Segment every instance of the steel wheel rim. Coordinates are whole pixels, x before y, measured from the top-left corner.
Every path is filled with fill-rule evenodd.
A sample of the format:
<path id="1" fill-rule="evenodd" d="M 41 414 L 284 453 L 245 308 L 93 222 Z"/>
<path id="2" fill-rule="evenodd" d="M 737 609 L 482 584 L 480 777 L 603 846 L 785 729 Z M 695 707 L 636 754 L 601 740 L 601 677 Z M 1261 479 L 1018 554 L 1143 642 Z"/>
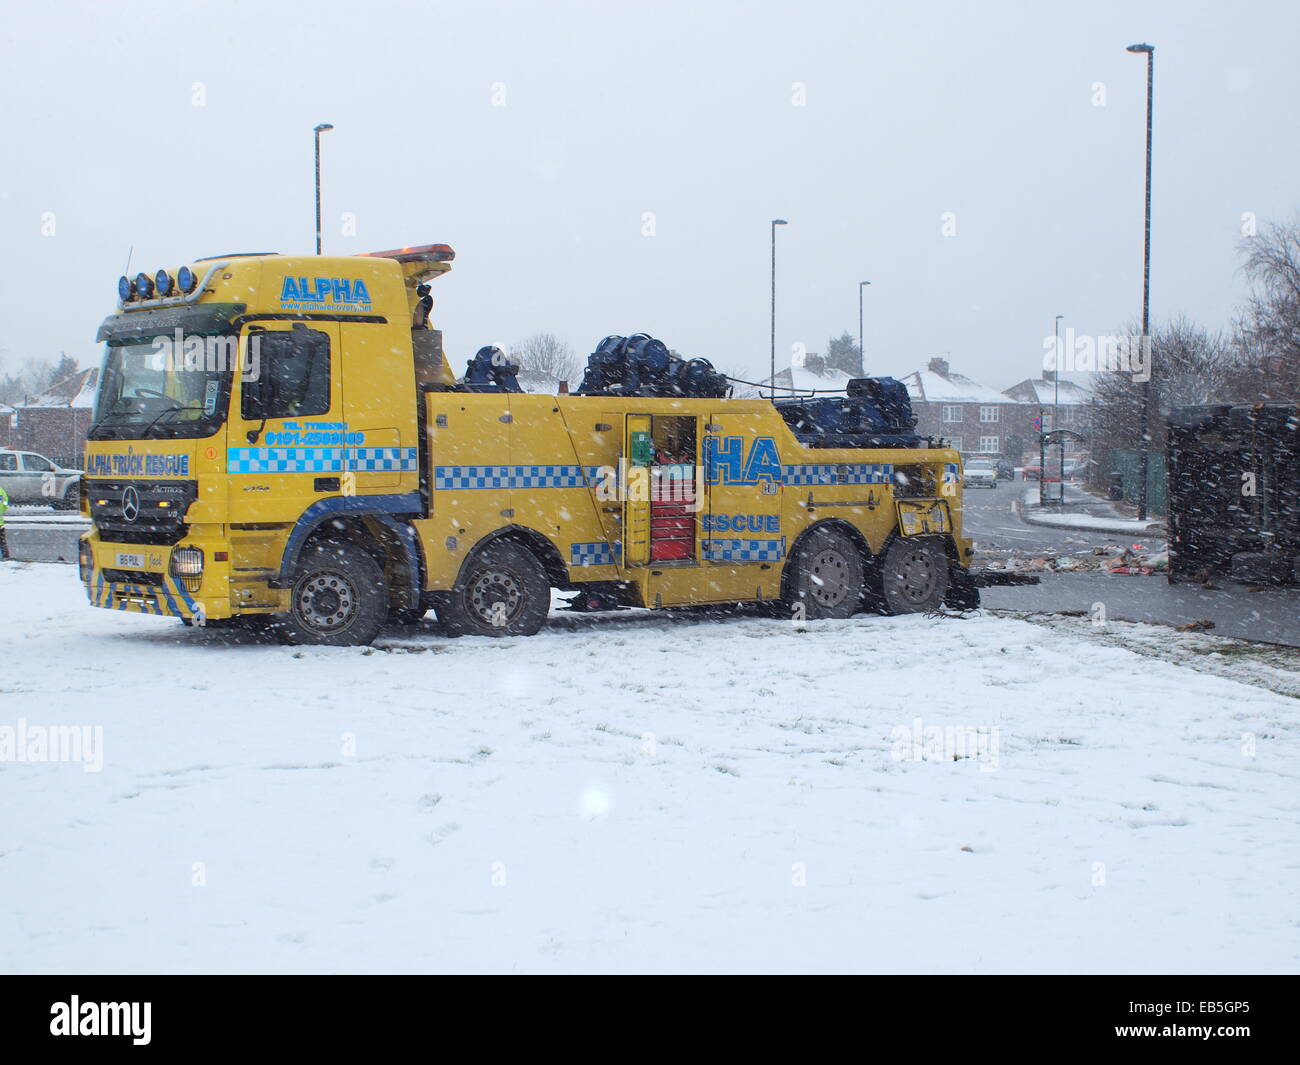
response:
<path id="1" fill-rule="evenodd" d="M 825 549 L 812 558 L 809 570 L 809 594 L 818 604 L 828 607 L 836 607 L 849 596 L 852 590 L 851 568 L 848 562 L 840 552 L 830 549 Z"/>
<path id="2" fill-rule="evenodd" d="M 327 571 L 317 573 L 302 584 L 297 593 L 295 608 L 299 617 L 306 626 L 320 633 L 332 633 L 345 628 L 354 618 L 358 609 L 358 598 L 355 587 L 345 575 L 339 572 Z"/>
<path id="3" fill-rule="evenodd" d="M 937 580 L 937 568 L 933 559 L 929 552 L 919 549 L 913 549 L 907 553 L 899 569 L 899 589 L 904 597 L 911 603 L 917 604 L 927 601 L 934 592 Z"/>
<path id="4" fill-rule="evenodd" d="M 472 612 L 485 624 L 494 627 L 507 627 L 519 613 L 525 597 L 523 585 L 517 576 L 505 570 L 494 569 L 482 572 L 475 577 L 468 590 L 468 604 Z"/>

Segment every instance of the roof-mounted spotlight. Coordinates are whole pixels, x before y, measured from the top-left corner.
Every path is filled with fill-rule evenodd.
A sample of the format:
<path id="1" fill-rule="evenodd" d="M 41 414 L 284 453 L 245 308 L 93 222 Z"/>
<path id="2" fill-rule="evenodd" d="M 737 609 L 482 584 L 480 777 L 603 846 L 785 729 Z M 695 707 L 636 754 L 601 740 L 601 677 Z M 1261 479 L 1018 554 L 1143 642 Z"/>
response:
<path id="1" fill-rule="evenodd" d="M 176 280 L 180 291 L 187 294 L 192 292 L 195 288 L 197 284 L 197 278 L 194 272 L 187 266 L 182 266 L 178 271 Z"/>
<path id="2" fill-rule="evenodd" d="M 172 295 L 175 283 L 173 279 L 166 270 L 159 270 L 155 276 L 155 282 L 158 294 L 164 297 Z"/>
<path id="3" fill-rule="evenodd" d="M 141 298 L 146 299 L 150 298 L 153 294 L 154 290 L 154 281 L 146 274 L 142 272 L 136 276 L 134 283 L 134 288 L 136 292 Z"/>
<path id="4" fill-rule="evenodd" d="M 125 276 L 120 276 L 117 287 L 119 298 L 122 303 L 130 302 L 134 294 L 133 287 L 131 279 Z"/>

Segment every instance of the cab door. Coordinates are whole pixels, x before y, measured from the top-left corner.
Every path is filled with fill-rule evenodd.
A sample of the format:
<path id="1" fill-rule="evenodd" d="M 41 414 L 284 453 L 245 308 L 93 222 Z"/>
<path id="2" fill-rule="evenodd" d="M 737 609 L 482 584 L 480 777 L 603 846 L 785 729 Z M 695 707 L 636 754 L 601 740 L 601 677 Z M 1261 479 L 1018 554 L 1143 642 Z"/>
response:
<path id="1" fill-rule="evenodd" d="M 780 457 L 773 437 L 761 435 L 763 420 L 752 414 L 715 412 L 709 416 L 703 441 L 706 490 L 705 510 L 702 516 L 702 557 L 706 562 L 728 564 L 780 562 L 785 556 L 787 539 L 782 523 L 784 491 Z"/>
<path id="2" fill-rule="evenodd" d="M 295 521 L 314 501 L 343 493 L 350 441 L 342 410 L 342 388 L 338 370 L 339 324 L 315 321 L 269 321 L 249 326 L 240 341 L 241 367 L 234 372 L 227 453 L 231 514 L 234 521 Z"/>

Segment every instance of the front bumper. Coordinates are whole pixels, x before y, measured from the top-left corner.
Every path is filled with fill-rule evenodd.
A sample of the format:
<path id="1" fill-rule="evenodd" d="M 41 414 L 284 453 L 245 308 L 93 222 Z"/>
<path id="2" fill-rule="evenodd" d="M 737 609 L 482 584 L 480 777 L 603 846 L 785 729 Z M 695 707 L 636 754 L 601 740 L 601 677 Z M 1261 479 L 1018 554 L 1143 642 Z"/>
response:
<path id="1" fill-rule="evenodd" d="M 90 605 L 106 609 L 190 619 L 219 619 L 231 616 L 228 564 L 212 561 L 224 547 L 223 542 L 186 539 L 174 545 L 146 545 L 102 542 L 97 529 L 80 538 L 83 556 L 82 579 Z M 205 567 L 201 578 L 180 578 L 170 572 L 171 554 L 180 547 L 198 547 L 204 551 Z"/>

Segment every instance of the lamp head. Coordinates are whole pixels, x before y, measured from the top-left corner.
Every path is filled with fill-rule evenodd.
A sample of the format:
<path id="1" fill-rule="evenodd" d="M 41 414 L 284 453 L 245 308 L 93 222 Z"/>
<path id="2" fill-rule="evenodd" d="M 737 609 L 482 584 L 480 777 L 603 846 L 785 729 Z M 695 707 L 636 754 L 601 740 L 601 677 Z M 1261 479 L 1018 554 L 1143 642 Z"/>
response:
<path id="1" fill-rule="evenodd" d="M 331 130 L 334 128 L 332 124 L 323 123 L 314 127 L 314 132 L 318 134 L 322 132 Z"/>
<path id="2" fill-rule="evenodd" d="M 1154 46 L 1144 43 L 1139 43 L 1128 46 L 1126 50 L 1131 53 L 1141 53 L 1152 54 L 1154 51 Z"/>

